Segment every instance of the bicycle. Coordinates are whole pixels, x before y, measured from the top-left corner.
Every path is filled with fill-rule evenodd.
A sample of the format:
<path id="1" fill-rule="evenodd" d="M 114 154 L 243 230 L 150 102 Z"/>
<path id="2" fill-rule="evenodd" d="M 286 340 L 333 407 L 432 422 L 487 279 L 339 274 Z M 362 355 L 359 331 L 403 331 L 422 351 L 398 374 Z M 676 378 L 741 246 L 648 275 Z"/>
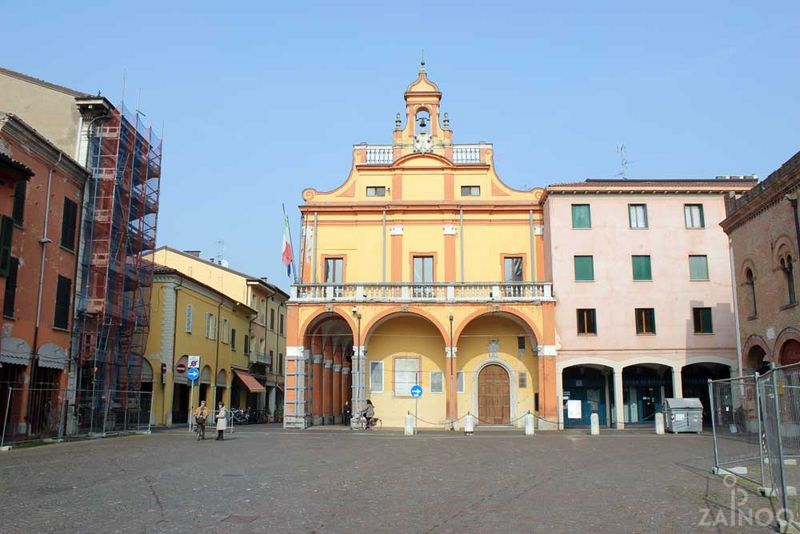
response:
<path id="1" fill-rule="evenodd" d="M 195 417 L 195 428 L 196 438 L 198 441 L 205 438 L 205 428 L 206 418 Z"/>
<path id="2" fill-rule="evenodd" d="M 356 416 L 356 428 L 363 431 L 371 430 L 375 429 L 380 430 L 382 427 L 382 420 L 373 416 L 372 423 L 370 427 L 366 426 L 367 418 L 364 416 Z"/>

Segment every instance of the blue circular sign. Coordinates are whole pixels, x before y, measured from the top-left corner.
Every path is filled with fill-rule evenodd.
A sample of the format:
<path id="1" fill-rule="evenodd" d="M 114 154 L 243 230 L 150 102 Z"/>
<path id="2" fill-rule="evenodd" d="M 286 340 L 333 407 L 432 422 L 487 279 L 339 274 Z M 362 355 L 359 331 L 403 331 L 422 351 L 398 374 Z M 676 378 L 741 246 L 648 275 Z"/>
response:
<path id="1" fill-rule="evenodd" d="M 188 369 L 187 374 L 188 378 L 193 381 L 198 379 L 200 375 L 200 371 L 196 368 L 192 368 Z"/>
<path id="2" fill-rule="evenodd" d="M 410 391 L 412 397 L 414 398 L 418 398 L 422 396 L 423 392 L 423 388 L 419 385 L 413 385 Z"/>

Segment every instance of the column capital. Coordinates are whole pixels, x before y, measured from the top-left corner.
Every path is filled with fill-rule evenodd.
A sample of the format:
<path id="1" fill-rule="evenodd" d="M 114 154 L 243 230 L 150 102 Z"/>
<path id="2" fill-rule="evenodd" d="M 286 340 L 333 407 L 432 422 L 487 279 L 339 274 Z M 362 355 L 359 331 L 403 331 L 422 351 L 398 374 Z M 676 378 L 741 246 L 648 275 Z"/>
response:
<path id="1" fill-rule="evenodd" d="M 537 348 L 538 355 L 541 356 L 553 357 L 557 356 L 557 352 L 558 346 L 556 345 L 544 345 L 540 344 Z"/>
<path id="2" fill-rule="evenodd" d="M 312 356 L 312 363 L 316 365 L 322 363 L 322 355 L 320 354 L 316 354 Z"/>
<path id="3" fill-rule="evenodd" d="M 325 368 L 327 369 L 332 367 L 333 365 L 333 361 L 331 360 L 325 359 L 323 363 Z"/>
<path id="4" fill-rule="evenodd" d="M 334 362 L 333 367 L 334 372 L 341 372 L 342 367 L 341 364 L 335 363 Z"/>
<path id="5" fill-rule="evenodd" d="M 445 347 L 445 354 L 447 358 L 456 358 L 457 354 L 457 347 Z"/>
<path id="6" fill-rule="evenodd" d="M 350 374 L 350 367 L 342 367 L 341 369 L 341 373 L 344 375 L 346 375 Z"/>
<path id="7" fill-rule="evenodd" d="M 362 346 L 353 346 L 353 356 L 362 358 L 366 357 L 367 348 L 366 344 Z"/>

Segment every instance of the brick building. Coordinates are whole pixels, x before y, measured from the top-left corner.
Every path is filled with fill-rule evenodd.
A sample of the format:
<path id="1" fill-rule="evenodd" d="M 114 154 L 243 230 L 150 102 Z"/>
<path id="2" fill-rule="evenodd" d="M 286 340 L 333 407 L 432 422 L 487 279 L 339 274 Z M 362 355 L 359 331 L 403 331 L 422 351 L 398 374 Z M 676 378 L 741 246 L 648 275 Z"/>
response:
<path id="1" fill-rule="evenodd" d="M 800 192 L 800 151 L 780 168 L 750 191 L 738 196 L 731 196 L 726 199 L 726 219 L 720 224 L 730 239 L 737 303 L 739 339 L 743 373 L 749 374 L 767 362 L 783 365 L 800 362 L 800 308 L 797 295 L 799 282 L 797 257 L 800 250 L 800 224 L 798 220 L 798 196 Z"/>

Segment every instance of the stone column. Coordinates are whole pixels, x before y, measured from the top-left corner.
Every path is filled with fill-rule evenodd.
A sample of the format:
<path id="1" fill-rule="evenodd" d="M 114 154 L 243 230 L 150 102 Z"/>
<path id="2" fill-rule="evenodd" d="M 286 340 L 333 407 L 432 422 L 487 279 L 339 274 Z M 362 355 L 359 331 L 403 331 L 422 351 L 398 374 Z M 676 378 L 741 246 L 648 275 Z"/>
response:
<path id="1" fill-rule="evenodd" d="M 319 425 L 323 423 L 323 387 L 322 380 L 323 376 L 322 361 L 322 354 L 314 354 L 312 358 L 312 424 Z"/>
<path id="2" fill-rule="evenodd" d="M 332 346 L 328 343 L 323 350 L 323 361 L 324 373 L 322 379 L 323 411 L 323 424 L 329 425 L 333 423 L 333 390 L 332 386 L 333 374 L 332 366 L 333 366 Z"/>
<path id="3" fill-rule="evenodd" d="M 623 376 L 622 369 L 614 369 L 613 373 L 614 389 L 614 409 L 616 416 L 616 428 L 620 430 L 624 428 L 624 414 L 625 414 L 623 390 Z"/>
<path id="4" fill-rule="evenodd" d="M 359 414 L 365 410 L 366 404 L 365 377 L 366 353 L 366 346 L 354 346 L 353 351 L 354 349 L 351 374 L 352 375 L 351 400 L 352 412 L 354 416 Z M 353 426 L 356 423 L 352 422 Z"/>
<path id="5" fill-rule="evenodd" d="M 343 366 L 341 370 L 341 394 L 342 404 L 343 408 L 346 402 L 350 402 L 350 392 L 351 382 L 350 367 Z M 352 405 L 350 408 L 352 414 Z"/>
<path id="6" fill-rule="evenodd" d="M 557 376 L 556 367 L 557 349 L 556 345 L 539 345 L 538 350 L 538 376 L 539 412 L 538 429 L 557 429 L 559 424 L 559 411 L 562 407 L 558 405 Z M 510 385 L 514 387 L 515 383 Z"/>
<path id="7" fill-rule="evenodd" d="M 445 371 L 446 391 L 446 410 L 447 418 L 454 422 L 458 417 L 457 396 L 457 363 L 456 359 L 457 347 L 445 347 L 446 357 L 446 367 Z"/>
<path id="8" fill-rule="evenodd" d="M 342 396 L 341 379 L 342 357 L 342 348 L 340 344 L 334 351 L 333 356 L 333 380 L 332 384 L 333 412 L 333 424 L 341 424 L 342 420 Z"/>
<path id="9" fill-rule="evenodd" d="M 672 389 L 674 398 L 683 398 L 682 383 L 682 368 L 677 366 L 672 367 Z M 663 398 L 662 401 L 663 404 Z"/>

